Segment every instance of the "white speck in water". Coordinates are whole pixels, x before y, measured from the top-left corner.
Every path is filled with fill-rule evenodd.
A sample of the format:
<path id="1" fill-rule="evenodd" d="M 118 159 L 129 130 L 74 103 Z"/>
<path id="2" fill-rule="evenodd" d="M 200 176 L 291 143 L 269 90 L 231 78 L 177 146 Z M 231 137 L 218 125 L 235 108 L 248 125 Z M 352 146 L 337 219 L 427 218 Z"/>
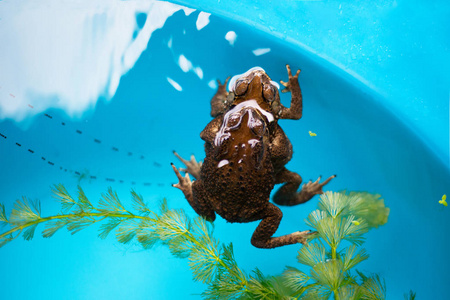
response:
<path id="1" fill-rule="evenodd" d="M 172 79 L 168 77 L 167 76 L 167 80 L 176 90 L 181 91 L 182 91 L 182 87 L 176 82 Z"/>
<path id="2" fill-rule="evenodd" d="M 200 30 L 210 23 L 209 18 L 211 14 L 210 13 L 200 12 L 197 19 L 196 24 L 197 30 Z"/>
<path id="3" fill-rule="evenodd" d="M 192 64 L 184 55 L 180 55 L 179 58 L 178 63 L 180 67 L 185 73 L 192 69 Z"/>
<path id="4" fill-rule="evenodd" d="M 199 67 L 195 67 L 193 70 L 195 73 L 199 78 L 199 79 L 203 79 L 203 72 L 201 68 Z"/>
<path id="5" fill-rule="evenodd" d="M 230 162 L 227 160 L 221 160 L 218 165 L 218 168 L 220 168 L 228 164 Z"/>
<path id="6" fill-rule="evenodd" d="M 225 36 L 225 39 L 229 42 L 231 46 L 233 46 L 236 40 L 237 36 L 237 34 L 233 31 L 228 31 Z"/>
<path id="7" fill-rule="evenodd" d="M 208 86 L 212 89 L 217 89 L 217 84 L 216 80 L 211 80 L 208 82 Z"/>
<path id="8" fill-rule="evenodd" d="M 182 70 L 182 71 L 186 73 L 190 71 L 192 71 L 200 78 L 198 79 L 203 79 L 203 70 L 199 67 L 194 67 L 192 63 L 183 55 L 180 55 L 178 60 L 178 64 Z"/>
<path id="9" fill-rule="evenodd" d="M 168 48 L 171 49 L 172 47 L 172 37 L 170 37 L 170 38 L 167 45 L 168 45 Z"/>
<path id="10" fill-rule="evenodd" d="M 271 51 L 271 49 L 269 48 L 259 48 L 257 49 L 256 49 L 252 51 L 255 56 L 260 56 L 265 54 Z"/>

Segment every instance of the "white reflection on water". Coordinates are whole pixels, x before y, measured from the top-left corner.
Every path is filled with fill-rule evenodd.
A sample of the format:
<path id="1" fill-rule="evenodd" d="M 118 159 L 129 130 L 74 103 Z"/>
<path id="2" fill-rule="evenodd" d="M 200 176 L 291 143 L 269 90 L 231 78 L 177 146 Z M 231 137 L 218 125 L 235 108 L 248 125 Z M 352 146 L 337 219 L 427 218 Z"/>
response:
<path id="1" fill-rule="evenodd" d="M 187 16 L 194 10 L 166 2 L 147 1 L 89 0 L 70 1 L 66 0 L 46 0 L 30 1 L 2 1 L 0 8 L 0 119 L 9 118 L 19 121 L 50 108 L 60 108 L 65 110 L 69 116 L 79 115 L 95 105 L 100 96 L 110 99 L 116 92 L 121 76 L 133 67 L 140 55 L 147 47 L 148 41 L 155 30 L 163 27 L 166 19 L 182 8 Z M 136 16 L 142 13 L 147 15 L 145 23 L 138 26 Z"/>

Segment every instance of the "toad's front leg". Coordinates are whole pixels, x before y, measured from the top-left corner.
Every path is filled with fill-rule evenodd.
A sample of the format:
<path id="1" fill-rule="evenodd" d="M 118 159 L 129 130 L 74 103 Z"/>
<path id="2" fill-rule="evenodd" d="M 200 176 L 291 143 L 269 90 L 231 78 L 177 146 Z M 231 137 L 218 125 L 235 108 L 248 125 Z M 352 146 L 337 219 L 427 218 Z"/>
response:
<path id="1" fill-rule="evenodd" d="M 292 119 L 299 120 L 302 116 L 302 95 L 300 87 L 298 80 L 298 75 L 299 77 L 300 70 L 297 71 L 295 75 L 292 75 L 291 70 L 289 65 L 285 65 L 287 69 L 289 78 L 287 82 L 280 81 L 285 88 L 282 92 L 291 92 L 291 103 L 289 108 L 284 107 L 280 104 L 281 107 L 279 111 L 279 119 Z"/>
<path id="2" fill-rule="evenodd" d="M 217 80 L 218 84 L 218 89 L 216 93 L 211 100 L 211 110 L 210 114 L 213 118 L 221 114 L 223 114 L 229 105 L 231 101 L 230 102 L 229 96 L 230 96 L 226 89 L 227 84 L 230 78 L 229 77 L 225 80 L 224 84 L 221 84 L 220 80 Z"/>
<path id="3" fill-rule="evenodd" d="M 278 228 L 279 225 L 282 218 L 282 213 L 280 209 L 276 206 L 268 202 L 267 208 L 263 211 L 263 215 L 262 220 L 256 229 L 252 236 L 251 241 L 252 245 L 259 248 L 273 248 L 282 246 L 287 245 L 299 243 L 306 244 L 309 236 L 315 233 L 309 230 L 305 231 L 301 231 L 295 232 L 290 234 L 277 237 L 272 237 Z"/>
<path id="4" fill-rule="evenodd" d="M 198 180 L 200 177 L 200 172 L 202 164 L 202 162 L 201 161 L 197 162 L 194 155 L 191 155 L 191 157 L 190 161 L 184 159 L 175 151 L 173 151 L 174 155 L 187 167 L 185 168 L 180 168 L 180 171 L 187 173 L 188 173 Z"/>

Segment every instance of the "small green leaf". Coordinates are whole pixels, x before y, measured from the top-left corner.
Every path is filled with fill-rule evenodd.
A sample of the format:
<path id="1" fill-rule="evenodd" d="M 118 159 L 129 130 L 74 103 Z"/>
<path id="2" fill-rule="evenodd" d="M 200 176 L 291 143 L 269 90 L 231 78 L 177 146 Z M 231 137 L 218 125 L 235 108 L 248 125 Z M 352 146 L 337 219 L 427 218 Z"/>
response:
<path id="1" fill-rule="evenodd" d="M 61 184 L 56 184 L 52 189 L 53 195 L 61 204 L 62 211 L 65 213 L 68 213 L 76 203 L 76 202 L 69 194 L 65 187 Z"/>
<path id="2" fill-rule="evenodd" d="M 303 287 L 307 285 L 308 281 L 312 278 L 305 273 L 293 267 L 287 267 L 283 274 L 283 279 L 285 280 L 285 284 L 292 288 L 293 289 L 298 290 Z"/>
<path id="3" fill-rule="evenodd" d="M 1 202 L 0 204 L 0 228 L 4 226 L 9 222 L 6 215 L 5 211 L 5 207 Z"/>
<path id="4" fill-rule="evenodd" d="M 196 281 L 200 281 L 204 283 L 210 283 L 215 277 L 216 273 L 218 269 L 219 261 L 219 256 L 218 249 L 211 245 L 203 245 L 206 247 L 200 247 L 194 248 L 189 257 L 189 264 L 191 269 L 193 273 L 193 279 Z"/>
<path id="5" fill-rule="evenodd" d="M 343 268 L 344 272 L 348 271 L 349 270 L 361 262 L 367 259 L 368 259 L 369 255 L 367 255 L 365 249 L 360 249 L 360 251 L 355 255 L 357 249 L 355 245 L 351 245 L 346 249 L 346 253 L 343 256 Z"/>
<path id="6" fill-rule="evenodd" d="M 35 224 L 30 226 L 23 232 L 23 238 L 28 241 L 32 239 L 34 236 L 35 231 L 38 225 L 39 224 Z"/>
<path id="7" fill-rule="evenodd" d="M 48 238 L 52 236 L 60 229 L 67 225 L 70 220 L 71 219 L 58 219 L 60 220 L 55 220 L 47 222 L 45 226 L 46 227 L 42 234 L 44 238 Z"/>
<path id="8" fill-rule="evenodd" d="M 139 229 L 139 225 L 137 221 L 132 219 L 122 222 L 116 232 L 116 237 L 119 242 L 124 244 L 128 243 L 135 237 L 137 232 Z"/>
<path id="9" fill-rule="evenodd" d="M 327 261 L 317 264 L 312 268 L 311 273 L 311 277 L 315 280 L 320 284 L 326 287 L 331 291 L 337 291 L 341 285 L 345 277 L 343 270 L 343 265 L 341 260 L 329 259 Z"/>
<path id="10" fill-rule="evenodd" d="M 100 232 L 98 236 L 102 239 L 104 239 L 108 236 L 110 232 L 116 228 L 123 220 L 124 219 L 111 217 L 107 222 L 102 224 L 99 229 L 99 233 Z"/>
<path id="11" fill-rule="evenodd" d="M 132 203 L 133 209 L 134 209 L 140 213 L 142 215 L 147 215 L 152 212 L 151 211 L 143 200 L 142 196 L 138 194 L 133 190 L 131 191 L 132 199 Z"/>
<path id="12" fill-rule="evenodd" d="M 116 192 L 113 191 L 111 187 L 110 187 L 107 194 L 102 194 L 102 197 L 99 202 L 98 210 L 106 213 L 117 212 L 126 212 L 126 210 L 120 201 Z"/>
<path id="13" fill-rule="evenodd" d="M 361 299 L 368 300 L 384 300 L 386 297 L 386 289 L 384 280 L 382 279 L 377 275 L 373 275 L 373 276 L 366 278 L 361 286 L 362 290 L 362 294 L 363 294 Z"/>
<path id="14" fill-rule="evenodd" d="M 84 192 L 80 186 L 78 186 L 78 201 L 77 203 L 79 207 L 82 211 L 89 211 L 93 209 L 93 206 L 86 196 Z"/>
<path id="15" fill-rule="evenodd" d="M 22 201 L 17 200 L 11 213 L 9 220 L 11 224 L 18 226 L 40 219 L 40 203 L 37 201 L 30 203 L 24 196 Z"/>
<path id="16" fill-rule="evenodd" d="M 325 262 L 326 258 L 326 250 L 324 246 L 323 245 L 316 242 L 314 242 L 304 246 L 298 251 L 298 255 L 297 258 L 299 262 L 299 263 L 307 265 L 312 267 L 319 263 Z"/>
<path id="17" fill-rule="evenodd" d="M 156 223 L 152 221 L 145 220 L 140 223 L 140 228 L 137 233 L 137 237 L 139 242 L 140 242 L 144 249 L 149 249 L 153 247 L 154 245 L 160 241 L 158 234 L 156 232 Z"/>

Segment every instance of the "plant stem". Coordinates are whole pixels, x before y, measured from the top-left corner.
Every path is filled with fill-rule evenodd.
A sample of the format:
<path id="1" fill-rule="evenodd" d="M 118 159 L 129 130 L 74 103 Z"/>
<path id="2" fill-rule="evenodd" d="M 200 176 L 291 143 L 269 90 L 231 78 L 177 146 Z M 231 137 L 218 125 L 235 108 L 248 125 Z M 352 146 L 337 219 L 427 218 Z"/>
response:
<path id="1" fill-rule="evenodd" d="M 21 231 L 26 228 L 34 225 L 53 220 L 69 218 L 78 217 L 91 217 L 95 218 L 100 217 L 106 218 L 105 217 L 128 218 L 134 218 L 143 219 L 151 221 L 155 221 L 155 219 L 148 217 L 130 214 L 112 213 L 95 213 L 83 212 L 78 214 L 71 214 L 59 215 L 51 216 L 43 218 L 39 218 L 35 220 L 12 228 L 8 231 L 0 235 L 0 239 L 13 233 L 17 231 Z"/>
<path id="2" fill-rule="evenodd" d="M 335 260 L 337 255 L 336 254 L 337 247 L 336 246 L 332 246 L 331 248 L 332 252 L 331 255 L 332 253 L 332 259 Z"/>

